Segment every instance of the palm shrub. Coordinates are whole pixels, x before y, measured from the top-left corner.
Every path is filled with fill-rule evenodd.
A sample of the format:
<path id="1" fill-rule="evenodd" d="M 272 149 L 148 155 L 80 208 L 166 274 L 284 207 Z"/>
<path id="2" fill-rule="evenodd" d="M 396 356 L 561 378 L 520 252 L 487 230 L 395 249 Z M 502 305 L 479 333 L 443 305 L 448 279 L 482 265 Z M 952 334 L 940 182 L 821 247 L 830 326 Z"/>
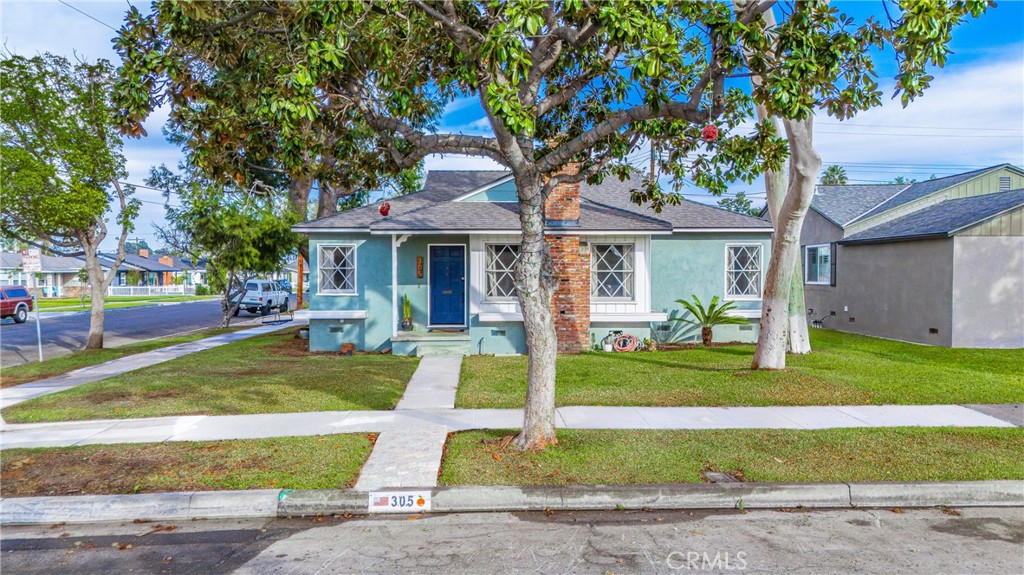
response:
<path id="1" fill-rule="evenodd" d="M 698 297 L 693 293 L 691 297 L 692 301 L 680 299 L 675 301 L 682 305 L 695 319 L 679 318 L 669 318 L 675 321 L 701 326 L 701 338 L 704 346 L 708 346 L 712 343 L 714 327 L 719 325 L 736 324 L 745 324 L 749 322 L 744 318 L 727 314 L 736 307 L 734 302 L 725 302 L 720 305 L 718 296 L 713 296 L 706 308 Z"/>

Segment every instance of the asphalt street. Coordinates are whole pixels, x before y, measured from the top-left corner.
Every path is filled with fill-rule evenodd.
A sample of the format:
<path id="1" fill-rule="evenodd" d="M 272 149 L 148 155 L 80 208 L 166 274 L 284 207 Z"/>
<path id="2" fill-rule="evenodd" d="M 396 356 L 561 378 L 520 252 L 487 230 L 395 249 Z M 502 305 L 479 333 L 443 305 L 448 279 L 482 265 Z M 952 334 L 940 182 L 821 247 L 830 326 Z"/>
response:
<path id="1" fill-rule="evenodd" d="M 255 520 L 5 527 L 0 540 L 0 566 L 5 574 L 104 574 L 113 573 L 248 574 L 413 573 L 425 574 L 548 573 L 720 573 L 995 574 L 1024 573 L 1024 509 L 1016 508 L 904 509 L 814 511 L 796 510 L 657 512 L 504 513 Z"/>
<path id="2" fill-rule="evenodd" d="M 106 311 L 105 330 L 105 347 L 112 347 L 138 341 L 206 328 L 219 326 L 221 321 L 220 300 L 209 300 L 168 305 L 110 309 Z M 42 324 L 43 354 L 46 359 L 80 350 L 86 341 L 90 317 L 88 311 L 68 314 L 42 314 Z M 35 315 L 33 311 L 31 321 L 18 325 L 6 319 L 0 326 L 0 366 L 11 366 L 37 360 Z M 236 320 L 246 321 L 255 317 L 243 311 Z"/>

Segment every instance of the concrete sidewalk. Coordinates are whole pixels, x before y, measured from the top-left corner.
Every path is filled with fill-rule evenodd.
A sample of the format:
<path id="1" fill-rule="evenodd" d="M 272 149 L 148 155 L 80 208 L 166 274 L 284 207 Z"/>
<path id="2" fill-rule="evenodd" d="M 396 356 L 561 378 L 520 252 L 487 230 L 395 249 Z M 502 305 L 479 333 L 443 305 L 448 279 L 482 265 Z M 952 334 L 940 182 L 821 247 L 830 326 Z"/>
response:
<path id="1" fill-rule="evenodd" d="M 58 392 L 171 360 L 230 343 L 300 325 L 305 325 L 306 321 L 291 321 L 275 325 L 267 325 L 211 337 L 129 356 L 72 371 L 59 376 L 35 381 L 0 390 L 0 409 L 42 396 Z"/>
<path id="2" fill-rule="evenodd" d="M 391 411 L 346 411 L 220 416 L 190 416 L 29 424 L 7 424 L 0 432 L 1 448 L 70 446 L 74 445 L 218 440 L 323 435 L 340 433 L 405 432 L 442 427 L 448 432 L 475 429 L 518 429 L 524 420 L 521 409 L 439 409 L 405 410 L 398 409 Z M 887 405 L 879 406 L 738 407 L 565 407 L 557 409 L 558 427 L 566 429 L 804 429 L 894 427 L 1014 427 L 1013 423 L 959 405 Z"/>

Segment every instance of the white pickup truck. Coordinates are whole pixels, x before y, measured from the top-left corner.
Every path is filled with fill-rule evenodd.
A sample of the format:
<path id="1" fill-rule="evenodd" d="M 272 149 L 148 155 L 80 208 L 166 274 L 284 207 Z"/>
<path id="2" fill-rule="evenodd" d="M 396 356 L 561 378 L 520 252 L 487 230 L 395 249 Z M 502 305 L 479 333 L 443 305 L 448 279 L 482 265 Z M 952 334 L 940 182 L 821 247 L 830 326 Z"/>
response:
<path id="1" fill-rule="evenodd" d="M 245 289 L 240 298 L 238 307 L 235 311 L 236 317 L 243 308 L 251 314 L 259 313 L 264 316 L 269 315 L 275 307 L 283 313 L 287 313 L 289 309 L 289 295 L 276 281 L 268 280 L 251 280 L 245 283 Z"/>

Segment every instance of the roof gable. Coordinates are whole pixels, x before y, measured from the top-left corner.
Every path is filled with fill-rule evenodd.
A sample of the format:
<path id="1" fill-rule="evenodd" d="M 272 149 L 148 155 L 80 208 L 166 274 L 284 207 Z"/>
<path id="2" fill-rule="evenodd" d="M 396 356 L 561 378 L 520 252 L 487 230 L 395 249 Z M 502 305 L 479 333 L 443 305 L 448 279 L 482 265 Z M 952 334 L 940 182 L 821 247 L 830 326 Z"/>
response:
<path id="1" fill-rule="evenodd" d="M 867 219 L 916 200 L 955 186 L 997 170 L 1006 169 L 1011 169 L 1024 175 L 1023 171 L 1010 164 L 1001 164 L 981 169 L 911 184 L 905 189 L 872 209 L 856 219 Z"/>
<path id="2" fill-rule="evenodd" d="M 931 237 L 946 237 L 979 224 L 1004 213 L 1024 206 L 1024 189 L 1005 192 L 1001 192 L 944 201 L 862 231 L 841 240 L 841 244 L 874 243 L 920 239 Z"/>

